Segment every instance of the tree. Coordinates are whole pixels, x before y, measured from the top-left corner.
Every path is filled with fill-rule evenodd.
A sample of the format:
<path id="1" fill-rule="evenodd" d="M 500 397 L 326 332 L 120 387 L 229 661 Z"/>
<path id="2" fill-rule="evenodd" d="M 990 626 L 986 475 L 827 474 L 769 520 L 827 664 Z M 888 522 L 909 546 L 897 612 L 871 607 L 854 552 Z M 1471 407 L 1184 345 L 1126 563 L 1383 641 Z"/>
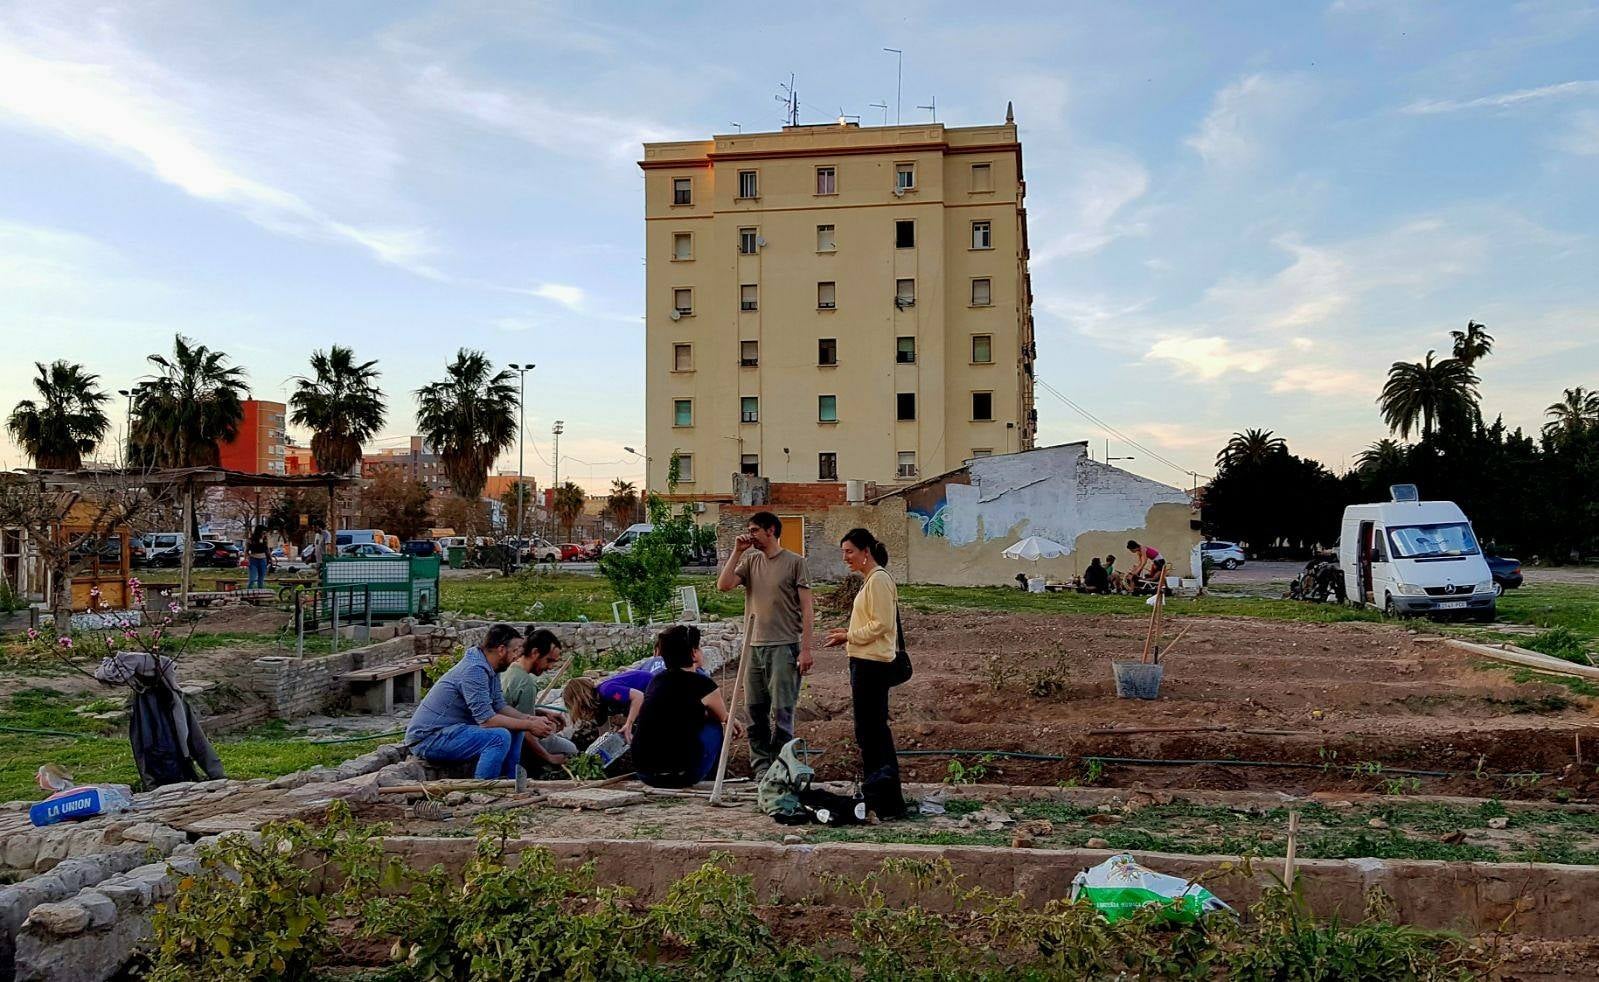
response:
<path id="1" fill-rule="evenodd" d="M 639 497 L 634 485 L 617 477 L 612 483 L 607 503 L 607 510 L 618 529 L 622 529 L 631 524 L 638 512 Z"/>
<path id="2" fill-rule="evenodd" d="M 530 478 L 512 482 L 503 493 L 500 500 L 507 527 L 514 528 L 517 521 L 519 502 L 524 516 L 536 507 L 536 482 Z M 524 517 L 524 528 L 520 531 L 525 533 L 527 521 Z M 520 500 L 518 494 L 519 487 L 521 491 Z"/>
<path id="3" fill-rule="evenodd" d="M 408 479 L 398 468 L 381 468 L 373 479 L 363 487 L 362 498 L 363 519 L 367 528 L 381 529 L 402 539 L 415 539 L 431 526 L 430 507 L 432 494 L 428 487 L 421 482 Z"/>
<path id="4" fill-rule="evenodd" d="M 1407 440 L 1419 422 L 1422 439 L 1427 439 L 1438 429 L 1457 429 L 1475 416 L 1478 401 L 1477 376 L 1468 365 L 1454 357 L 1434 362 L 1435 351 L 1429 351 L 1423 362 L 1394 362 L 1390 369 L 1387 380 L 1378 399 L 1383 418 L 1391 430 Z"/>
<path id="5" fill-rule="evenodd" d="M 1545 416 L 1550 420 L 1544 424 L 1543 433 L 1547 438 L 1573 437 L 1594 426 L 1599 426 L 1599 393 L 1578 387 L 1565 389 L 1561 401 L 1552 404 L 1546 409 Z"/>
<path id="6" fill-rule="evenodd" d="M 39 401 L 25 399 L 18 402 L 9 417 L 7 426 L 12 436 L 39 468 L 76 470 L 81 467 L 83 456 L 92 452 L 109 428 L 109 419 L 101 407 L 110 397 L 98 387 L 99 376 L 85 371 L 80 364 L 59 360 L 48 365 L 35 362 L 37 373 L 32 383 L 40 397 Z"/>
<path id="7" fill-rule="evenodd" d="M 566 539 L 570 540 L 572 536 L 572 529 L 577 519 L 583 512 L 586 502 L 586 495 L 581 487 L 569 481 L 555 488 L 552 497 L 551 508 L 559 524 L 565 529 Z"/>
<path id="8" fill-rule="evenodd" d="M 129 445 L 137 448 L 145 462 L 156 467 L 217 466 L 220 462 L 220 444 L 236 437 L 243 418 L 242 400 L 249 394 L 240 368 L 228 365 L 226 354 L 177 335 L 171 357 L 154 353 L 148 360 L 159 369 L 159 374 L 145 384 L 134 404 L 135 419 Z"/>
<path id="9" fill-rule="evenodd" d="M 1404 445 L 1390 438 L 1385 438 L 1373 443 L 1356 456 L 1356 466 L 1358 471 L 1370 473 L 1375 472 L 1390 472 L 1398 470 L 1406 464 L 1408 450 Z"/>
<path id="10" fill-rule="evenodd" d="M 440 455 L 453 490 L 462 498 L 475 500 L 481 496 L 492 461 L 516 443 L 518 397 L 514 372 L 505 369 L 496 373 L 486 355 L 463 347 L 446 370 L 446 376 L 417 390 L 418 409 L 417 426 L 423 437 Z"/>
<path id="11" fill-rule="evenodd" d="M 288 545 L 303 544 L 305 534 L 326 528 L 325 521 L 329 511 L 328 492 L 318 489 L 289 488 L 282 491 L 268 512 L 265 523 L 269 529 L 278 533 Z"/>
<path id="12" fill-rule="evenodd" d="M 380 373 L 375 369 L 376 361 L 356 363 L 352 349 L 335 344 L 327 352 L 315 351 L 310 362 L 314 377 L 296 376 L 296 390 L 290 398 L 292 423 L 312 430 L 311 451 L 319 471 L 347 475 L 361 459 L 362 445 L 382 428 L 386 414 L 383 391 L 375 385 Z"/>
<path id="13" fill-rule="evenodd" d="M 452 493 L 434 497 L 434 520 L 438 526 L 455 530 L 458 534 L 471 535 L 474 530 L 486 528 L 488 524 L 488 503 L 475 499 L 468 499 Z"/>
<path id="14" fill-rule="evenodd" d="M 1241 433 L 1235 432 L 1224 448 L 1217 454 L 1216 461 L 1218 468 L 1241 463 L 1260 464 L 1273 455 L 1287 452 L 1287 443 L 1283 438 L 1275 437 L 1272 430 L 1249 429 Z"/>
<path id="15" fill-rule="evenodd" d="M 1451 331 L 1453 357 L 1470 369 L 1477 362 L 1491 353 L 1494 341 L 1493 336 L 1487 332 L 1485 325 L 1469 319 L 1465 330 Z"/>

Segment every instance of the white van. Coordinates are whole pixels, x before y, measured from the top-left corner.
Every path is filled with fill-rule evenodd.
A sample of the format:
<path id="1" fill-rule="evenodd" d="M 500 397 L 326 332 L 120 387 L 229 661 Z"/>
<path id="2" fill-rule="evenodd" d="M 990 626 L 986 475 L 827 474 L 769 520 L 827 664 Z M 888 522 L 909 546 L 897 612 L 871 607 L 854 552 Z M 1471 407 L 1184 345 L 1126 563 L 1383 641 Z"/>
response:
<path id="1" fill-rule="evenodd" d="M 1493 619 L 1497 610 L 1493 578 L 1468 520 L 1456 503 L 1444 501 L 1419 501 L 1413 485 L 1394 485 L 1391 502 L 1348 506 L 1342 518 L 1339 560 L 1351 601 L 1379 608 L 1387 613 L 1469 617 L 1486 621 Z"/>
<path id="2" fill-rule="evenodd" d="M 653 523 L 637 523 L 630 526 L 612 542 L 602 546 L 602 553 L 607 554 L 618 552 L 625 553 L 630 551 L 634 542 L 641 536 L 653 531 Z"/>

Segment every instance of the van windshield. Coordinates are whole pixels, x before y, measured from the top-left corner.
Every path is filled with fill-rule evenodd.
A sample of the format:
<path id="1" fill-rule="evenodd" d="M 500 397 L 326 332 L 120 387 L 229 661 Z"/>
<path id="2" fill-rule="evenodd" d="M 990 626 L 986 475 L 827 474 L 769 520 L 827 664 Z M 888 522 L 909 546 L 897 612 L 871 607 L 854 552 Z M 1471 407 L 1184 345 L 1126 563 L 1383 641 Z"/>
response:
<path id="1" fill-rule="evenodd" d="M 1480 555 L 1480 551 L 1470 525 L 1465 522 L 1391 527 L 1388 532 L 1396 558 L 1416 559 Z"/>

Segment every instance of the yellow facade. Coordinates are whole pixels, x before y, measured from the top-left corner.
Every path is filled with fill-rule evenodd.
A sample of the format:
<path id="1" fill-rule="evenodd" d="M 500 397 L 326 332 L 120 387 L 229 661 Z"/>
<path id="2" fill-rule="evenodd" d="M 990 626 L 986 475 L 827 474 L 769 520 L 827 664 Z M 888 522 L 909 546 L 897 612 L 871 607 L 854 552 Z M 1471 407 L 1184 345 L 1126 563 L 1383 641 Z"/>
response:
<path id="1" fill-rule="evenodd" d="M 778 482 L 857 479 L 895 485 L 943 472 L 976 455 L 1015 452 L 1033 447 L 1032 329 L 1021 152 L 1013 122 L 995 126 L 947 128 L 939 124 L 885 127 L 809 126 L 645 146 L 647 284 L 646 381 L 649 489 L 664 490 L 671 455 L 682 454 L 686 472 L 679 491 L 697 496 L 726 494 L 741 467 Z"/>

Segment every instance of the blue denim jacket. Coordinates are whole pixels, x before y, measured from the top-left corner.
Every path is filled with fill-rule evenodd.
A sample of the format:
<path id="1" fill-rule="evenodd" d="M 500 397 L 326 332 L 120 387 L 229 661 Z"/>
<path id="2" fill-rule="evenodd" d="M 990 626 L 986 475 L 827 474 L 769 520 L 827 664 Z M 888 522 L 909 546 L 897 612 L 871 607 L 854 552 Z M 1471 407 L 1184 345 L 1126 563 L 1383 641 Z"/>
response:
<path id="1" fill-rule="evenodd" d="M 406 730 L 406 743 L 415 744 L 443 728 L 458 724 L 479 725 L 506 707 L 499 676 L 492 668 L 481 649 L 475 646 L 467 650 L 462 659 L 434 684 L 420 703 Z"/>

